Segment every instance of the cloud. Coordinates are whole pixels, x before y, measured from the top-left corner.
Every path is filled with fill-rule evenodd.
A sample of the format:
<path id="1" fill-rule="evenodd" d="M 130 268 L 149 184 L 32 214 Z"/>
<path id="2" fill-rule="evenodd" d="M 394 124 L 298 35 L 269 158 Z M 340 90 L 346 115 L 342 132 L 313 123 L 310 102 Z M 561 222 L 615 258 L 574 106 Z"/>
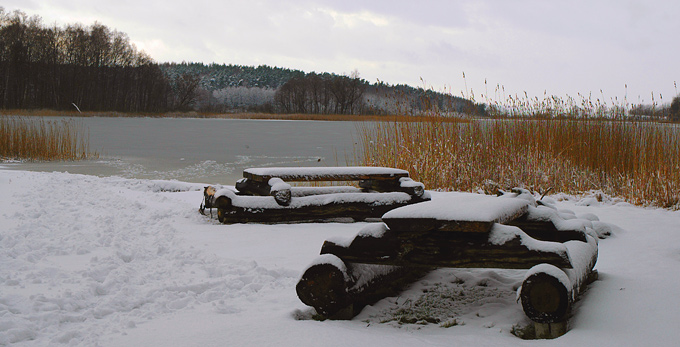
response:
<path id="1" fill-rule="evenodd" d="M 367 80 L 422 85 L 421 78 L 437 89 L 449 86 L 460 91 L 467 85 L 478 93 L 498 84 L 505 85 L 509 91 L 542 95 L 544 90 L 554 94 L 587 94 L 592 90 L 624 96 L 627 83 L 629 95 L 647 95 L 653 90 L 669 96 L 675 93 L 673 82 L 680 79 L 675 43 L 680 29 L 680 2 L 651 0 L 594 1 L 579 0 L 564 2 L 529 0 L 510 1 L 494 0 L 465 1 L 307 0 L 284 2 L 271 0 L 249 1 L 220 1 L 194 0 L 189 3 L 157 0 L 119 0 L 111 3 L 86 0 L 6 0 L 4 5 L 7 10 L 19 9 L 42 16 L 45 22 L 92 24 L 96 20 L 112 28 L 128 33 L 132 41 L 158 61 L 189 61 L 252 65 L 264 64 L 320 72 L 348 73 L 357 68 Z M 465 82 L 461 76 L 464 70 L 468 76 Z"/>

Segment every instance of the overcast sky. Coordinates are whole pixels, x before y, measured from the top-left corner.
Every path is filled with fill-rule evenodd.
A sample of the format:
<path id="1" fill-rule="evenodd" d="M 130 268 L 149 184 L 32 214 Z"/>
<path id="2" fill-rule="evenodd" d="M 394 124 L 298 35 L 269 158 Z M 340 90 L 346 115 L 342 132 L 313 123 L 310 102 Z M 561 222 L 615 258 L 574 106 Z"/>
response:
<path id="1" fill-rule="evenodd" d="M 595 99 L 602 90 L 606 99 L 627 97 L 630 102 L 651 102 L 651 93 L 667 104 L 678 91 L 673 83 L 680 82 L 680 1 L 580 0 L 526 0 L 429 1 L 313 0 L 291 1 L 264 0 L 230 1 L 117 0 L 111 1 L 83 0 L 3 0 L 3 6 L 10 11 L 17 9 L 41 16 L 47 25 L 73 23 L 91 24 L 95 21 L 128 34 L 133 42 L 158 62 L 194 62 L 276 66 L 318 72 L 350 73 L 356 69 L 365 80 L 427 87 L 460 95 L 466 88 L 473 89 L 478 101 L 484 101 L 479 94 L 487 94 L 494 99 L 496 85 L 505 86 L 505 94 L 554 95 L 561 96 L 593 93 Z"/>

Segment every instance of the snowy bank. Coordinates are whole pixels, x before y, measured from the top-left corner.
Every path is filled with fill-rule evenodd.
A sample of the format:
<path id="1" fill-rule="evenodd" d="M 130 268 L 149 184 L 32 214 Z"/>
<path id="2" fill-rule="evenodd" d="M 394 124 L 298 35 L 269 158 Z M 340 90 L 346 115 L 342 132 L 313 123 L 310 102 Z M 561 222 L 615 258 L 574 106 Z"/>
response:
<path id="1" fill-rule="evenodd" d="M 398 297 L 388 298 L 368 307 L 351 321 L 317 321 L 309 319 L 313 313 L 295 296 L 295 285 L 303 269 L 317 257 L 324 239 L 352 237 L 368 223 L 341 224 L 223 225 L 196 212 L 202 198 L 202 185 L 172 181 L 135 180 L 66 174 L 0 170 L 0 345 L 38 346 L 55 345 L 120 346 L 345 346 L 355 344 L 375 346 L 449 346 L 453 345 L 498 346 L 546 345 L 553 346 L 595 345 L 600 346 L 675 346 L 680 340 L 680 302 L 676 297 L 680 290 L 680 212 L 642 208 L 624 204 L 581 203 L 573 198 L 554 202 L 555 207 L 622 227 L 612 231 L 614 236 L 600 242 L 596 268 L 601 276 L 577 303 L 568 334 L 553 341 L 523 341 L 511 334 L 512 327 L 529 323 L 515 297 L 526 270 L 464 269 L 438 269 L 412 285 Z M 432 193 L 433 201 L 449 193 Z"/>

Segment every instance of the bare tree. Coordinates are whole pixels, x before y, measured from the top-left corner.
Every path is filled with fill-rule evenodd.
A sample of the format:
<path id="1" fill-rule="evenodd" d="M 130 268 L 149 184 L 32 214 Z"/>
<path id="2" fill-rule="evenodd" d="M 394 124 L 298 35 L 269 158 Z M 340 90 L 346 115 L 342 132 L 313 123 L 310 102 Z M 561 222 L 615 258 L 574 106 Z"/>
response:
<path id="1" fill-rule="evenodd" d="M 197 100 L 198 94 L 198 89 L 200 78 L 198 75 L 188 73 L 184 73 L 177 77 L 174 83 L 174 108 L 178 110 L 189 110 Z"/>

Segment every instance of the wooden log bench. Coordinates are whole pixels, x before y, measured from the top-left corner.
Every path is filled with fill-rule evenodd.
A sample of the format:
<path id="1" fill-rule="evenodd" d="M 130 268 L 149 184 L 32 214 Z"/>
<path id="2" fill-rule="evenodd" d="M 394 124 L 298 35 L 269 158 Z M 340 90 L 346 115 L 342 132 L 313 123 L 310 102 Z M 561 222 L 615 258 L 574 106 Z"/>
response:
<path id="1" fill-rule="evenodd" d="M 207 187 L 204 193 L 204 201 L 200 209 L 203 214 L 205 208 L 216 208 L 219 221 L 223 223 L 245 223 L 249 222 L 272 223 L 335 220 L 339 218 L 350 218 L 354 220 L 378 219 L 389 210 L 411 204 L 430 200 L 430 196 L 425 190 L 423 184 L 412 180 L 407 171 L 398 169 L 381 167 L 274 167 L 270 168 L 250 168 L 243 171 L 244 178 L 238 181 L 235 186 L 236 190 Z M 288 182 L 321 182 L 319 181 L 340 182 L 358 181 L 358 186 L 298 187 L 291 186 Z"/>
<path id="2" fill-rule="evenodd" d="M 566 332 L 566 323 L 572 303 L 597 274 L 593 269 L 597 258 L 597 235 L 589 229 L 587 221 L 572 219 L 570 223 L 552 209 L 522 199 L 497 197 L 463 193 L 447 193 L 441 198 L 392 210 L 382 217 L 383 223 L 367 226 L 351 239 L 327 240 L 322 246 L 319 259 L 306 269 L 296 287 L 298 295 L 302 302 L 315 308 L 317 312 L 332 318 L 350 318 L 379 293 L 392 291 L 380 289 L 386 286 L 393 289 L 396 284 L 415 280 L 436 267 L 528 269 L 519 294 L 525 314 L 535 323 L 539 338 L 556 337 Z M 334 293 L 332 301 L 319 293 Z M 327 280 L 330 273 L 335 273 L 333 281 Z"/>

